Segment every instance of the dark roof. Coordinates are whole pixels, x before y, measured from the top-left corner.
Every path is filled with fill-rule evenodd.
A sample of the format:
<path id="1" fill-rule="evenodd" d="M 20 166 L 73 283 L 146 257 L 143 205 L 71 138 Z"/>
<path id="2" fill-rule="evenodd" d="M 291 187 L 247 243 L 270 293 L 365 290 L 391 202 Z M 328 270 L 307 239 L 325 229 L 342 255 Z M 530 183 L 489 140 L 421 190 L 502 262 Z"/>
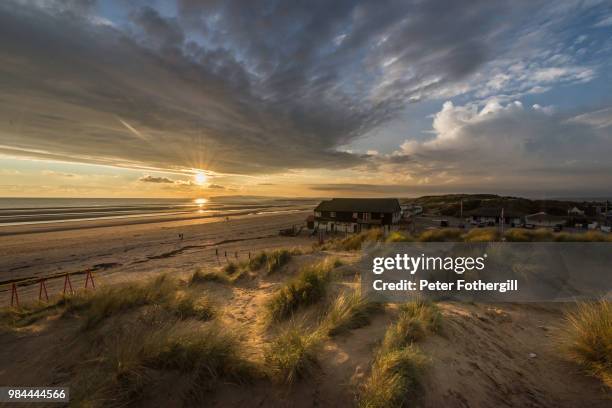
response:
<path id="1" fill-rule="evenodd" d="M 470 211 L 466 211 L 465 214 L 469 216 L 482 217 L 501 217 L 502 207 L 483 207 L 482 208 L 478 208 Z M 504 217 L 516 218 L 522 216 L 517 212 L 511 210 L 504 209 Z"/>
<path id="2" fill-rule="evenodd" d="M 355 212 L 378 212 L 385 213 L 400 212 L 401 210 L 398 199 L 388 198 L 334 198 L 334 199 L 323 201 L 315 208 L 315 211 Z"/>

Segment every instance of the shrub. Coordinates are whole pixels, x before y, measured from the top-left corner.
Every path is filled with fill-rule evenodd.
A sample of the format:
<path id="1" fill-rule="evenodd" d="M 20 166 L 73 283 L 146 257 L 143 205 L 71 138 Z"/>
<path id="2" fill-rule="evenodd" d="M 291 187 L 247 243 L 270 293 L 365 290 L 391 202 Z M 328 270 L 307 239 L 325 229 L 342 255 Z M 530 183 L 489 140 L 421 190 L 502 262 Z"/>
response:
<path id="1" fill-rule="evenodd" d="M 612 307 L 609 301 L 602 300 L 594 303 L 580 303 L 575 311 L 566 313 L 565 317 L 566 325 L 564 347 L 570 357 L 585 368 L 590 374 L 600 378 L 608 387 L 612 388 Z"/>

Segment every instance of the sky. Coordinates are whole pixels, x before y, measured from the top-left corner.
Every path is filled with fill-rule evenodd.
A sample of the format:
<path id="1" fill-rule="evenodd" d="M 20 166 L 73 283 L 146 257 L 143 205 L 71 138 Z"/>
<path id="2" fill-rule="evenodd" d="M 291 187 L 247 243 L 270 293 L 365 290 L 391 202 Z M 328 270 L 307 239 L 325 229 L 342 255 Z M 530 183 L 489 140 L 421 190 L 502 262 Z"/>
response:
<path id="1" fill-rule="evenodd" d="M 27 197 L 202 197 L 228 195 L 309 196 L 415 196 L 446 193 L 493 193 L 534 197 L 612 196 L 612 2 L 595 0 L 529 1 L 456 0 L 296 1 L 248 0 L 5 0 L 0 3 L 0 196 Z"/>

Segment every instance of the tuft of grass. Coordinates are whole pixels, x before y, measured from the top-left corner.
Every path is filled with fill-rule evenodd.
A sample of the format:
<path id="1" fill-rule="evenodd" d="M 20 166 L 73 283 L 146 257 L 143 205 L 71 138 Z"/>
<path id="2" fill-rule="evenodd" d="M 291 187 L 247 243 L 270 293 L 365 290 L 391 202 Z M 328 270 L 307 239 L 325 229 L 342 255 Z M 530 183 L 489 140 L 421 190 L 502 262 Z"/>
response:
<path id="1" fill-rule="evenodd" d="M 237 263 L 233 262 L 229 262 L 223 269 L 223 273 L 224 272 L 229 275 L 231 275 L 237 272 L 240 268 L 240 267 Z"/>
<path id="2" fill-rule="evenodd" d="M 553 235 L 552 231 L 545 229 L 541 228 L 541 229 L 532 230 L 520 229 L 512 229 L 506 232 L 505 235 L 506 240 L 512 242 L 544 242 L 553 241 Z"/>
<path id="3" fill-rule="evenodd" d="M 188 293 L 175 299 L 167 305 L 167 309 L 173 312 L 181 319 L 193 318 L 204 321 L 212 319 L 215 315 L 215 308 L 207 297 L 198 297 L 193 294 Z"/>
<path id="4" fill-rule="evenodd" d="M 254 271 L 261 269 L 265 264 L 266 266 L 268 255 L 267 257 L 267 252 L 263 251 L 255 255 L 249 260 L 248 265 L 249 270 Z"/>
<path id="5" fill-rule="evenodd" d="M 327 249 L 345 251 L 353 251 L 360 250 L 364 242 L 375 242 L 383 240 L 384 234 L 382 230 L 377 228 L 373 228 L 360 233 L 351 235 L 343 239 L 333 240 L 323 245 L 322 249 L 326 250 Z"/>
<path id="6" fill-rule="evenodd" d="M 334 264 L 328 260 L 322 262 L 304 267 L 297 276 L 289 281 L 275 293 L 266 305 L 269 318 L 273 321 L 280 321 L 288 318 L 298 309 L 315 303 L 320 300 L 325 296 L 330 279 Z"/>
<path id="7" fill-rule="evenodd" d="M 607 387 L 612 388 L 612 304 L 608 301 L 602 300 L 594 303 L 579 303 L 576 310 L 565 314 L 566 329 L 564 335 L 564 348 L 569 357 L 585 368 L 588 373 L 601 379 Z"/>
<path id="8" fill-rule="evenodd" d="M 413 242 L 416 240 L 412 236 L 406 233 L 395 231 L 390 233 L 386 240 L 386 242 L 390 243 L 395 242 Z"/>
<path id="9" fill-rule="evenodd" d="M 275 272 L 279 270 L 291 260 L 292 254 L 290 250 L 284 249 L 279 249 L 267 254 L 267 273 L 270 274 Z"/>
<path id="10" fill-rule="evenodd" d="M 225 272 L 221 271 L 210 271 L 204 272 L 200 269 L 197 269 L 192 275 L 189 281 L 190 285 L 207 282 L 214 282 L 226 284 L 232 282 L 232 280 Z"/>
<path id="11" fill-rule="evenodd" d="M 29 304 L 23 305 L 19 307 L 6 307 L 0 308 L 0 327 L 12 328 L 16 328 L 28 326 L 39 320 L 57 312 L 57 304 L 51 302 L 49 303 L 37 302 Z"/>
<path id="12" fill-rule="evenodd" d="M 441 328 L 441 314 L 437 306 L 431 302 L 420 300 L 416 300 L 400 305 L 398 316 L 396 323 L 390 327 L 385 334 L 382 345 L 382 350 L 392 350 L 399 349 L 408 345 L 413 342 L 421 341 L 428 332 L 438 333 Z"/>
<path id="13" fill-rule="evenodd" d="M 307 377 L 318 365 L 317 358 L 317 354 L 325 337 L 320 330 L 308 331 L 293 323 L 282 331 L 269 345 L 265 352 L 264 356 L 266 364 L 269 368 L 271 377 L 283 383 L 292 384 L 298 380 Z"/>
<path id="14" fill-rule="evenodd" d="M 422 373 L 426 364 L 426 359 L 416 346 L 412 345 L 399 350 L 394 350 L 379 354 L 373 364 L 370 375 L 364 384 L 357 406 L 364 408 L 382 408 L 403 407 L 417 395 L 420 386 Z"/>
<path id="15" fill-rule="evenodd" d="M 421 233 L 418 237 L 418 241 L 423 242 L 457 242 L 461 241 L 462 230 L 454 228 L 445 228 L 443 229 L 434 229 L 425 231 Z"/>
<path id="16" fill-rule="evenodd" d="M 72 386 L 71 401 L 75 406 L 131 406 L 139 402 L 154 384 L 153 378 L 157 378 L 165 372 L 173 371 L 187 375 L 190 380 L 187 398 L 197 399 L 206 393 L 212 391 L 221 382 L 245 383 L 260 375 L 255 366 L 240 354 L 240 346 L 234 333 L 216 325 L 187 324 L 180 322 L 165 321 L 154 326 L 131 325 L 117 329 L 104 337 L 102 347 L 94 351 L 93 355 L 83 361 L 82 365 Z"/>
<path id="17" fill-rule="evenodd" d="M 358 288 L 345 293 L 340 294 L 331 304 L 323 321 L 322 325 L 330 336 L 334 336 L 350 330 L 362 327 L 368 325 L 373 314 L 382 310 L 381 304 L 362 297 L 360 288 Z"/>
<path id="18" fill-rule="evenodd" d="M 58 304 L 65 306 L 64 314 L 79 314 L 84 318 L 83 329 L 88 330 L 96 326 L 109 317 L 141 306 L 153 304 L 164 304 L 171 300 L 176 290 L 177 281 L 164 274 L 146 283 L 134 283 L 104 287 L 92 292 L 82 292 L 75 295 L 64 297 Z"/>
<path id="19" fill-rule="evenodd" d="M 488 228 L 484 229 L 477 228 L 473 228 L 463 235 L 462 238 L 464 242 L 492 242 L 500 240 L 500 233 L 495 229 Z"/>
<path id="20" fill-rule="evenodd" d="M 370 375 L 363 385 L 359 398 L 358 405 L 365 408 L 372 408 L 403 407 L 416 397 L 420 387 L 422 373 L 426 365 L 426 358 L 414 343 L 422 339 L 428 331 L 433 332 L 439 332 L 441 325 L 441 315 L 437 306 L 430 302 L 417 300 L 401 305 L 397 321 L 388 328 L 381 345 L 377 352 L 372 366 Z"/>

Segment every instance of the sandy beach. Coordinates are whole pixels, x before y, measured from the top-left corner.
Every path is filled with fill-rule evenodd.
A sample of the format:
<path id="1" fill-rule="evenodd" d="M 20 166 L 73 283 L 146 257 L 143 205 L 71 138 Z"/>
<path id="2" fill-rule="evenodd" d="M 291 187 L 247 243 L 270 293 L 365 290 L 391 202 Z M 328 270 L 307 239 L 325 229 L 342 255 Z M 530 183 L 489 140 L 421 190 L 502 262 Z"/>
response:
<path id="1" fill-rule="evenodd" d="M 279 229 L 302 225 L 309 212 L 302 210 L 285 210 L 288 212 L 234 215 L 226 221 L 225 217 L 174 219 L 103 220 L 4 227 L 0 239 L 0 278 L 2 303 L 10 302 L 10 281 L 70 273 L 73 286 L 82 288 L 85 278 L 84 270 L 92 269 L 97 282 L 110 282 L 139 278 L 161 272 L 191 272 L 198 267 L 216 266 L 229 260 L 243 260 L 248 258 L 248 254 L 272 248 L 310 245 L 315 241 L 304 232 L 298 237 L 279 237 Z M 58 293 L 63 289 L 64 276 L 47 281 L 50 296 Z M 38 296 L 38 285 L 19 287 L 19 295 L 24 299 Z"/>

